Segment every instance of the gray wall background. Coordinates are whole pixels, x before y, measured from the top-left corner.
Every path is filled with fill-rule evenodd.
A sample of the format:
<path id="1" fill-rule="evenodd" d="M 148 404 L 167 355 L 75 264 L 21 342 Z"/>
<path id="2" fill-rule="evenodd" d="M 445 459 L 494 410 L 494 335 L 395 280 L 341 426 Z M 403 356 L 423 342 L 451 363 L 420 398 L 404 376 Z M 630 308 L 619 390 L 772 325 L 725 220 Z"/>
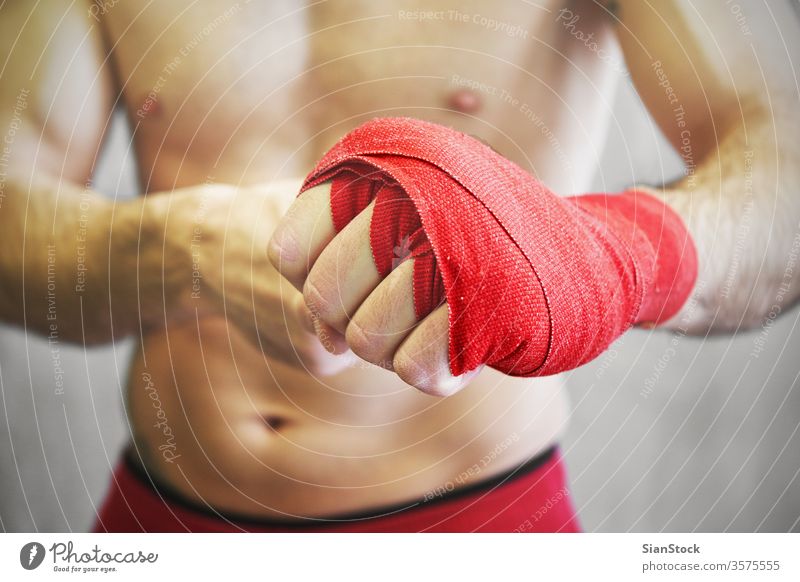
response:
<path id="1" fill-rule="evenodd" d="M 591 531 L 800 531 L 800 385 L 800 352 L 799 309 L 781 315 L 769 333 L 764 351 L 757 357 L 750 356 L 758 331 L 711 338 L 676 338 L 665 332 L 631 331 L 595 362 L 566 376 L 573 407 L 571 425 L 562 444 L 584 528 Z M 21 330 L 0 326 L 0 529 L 7 531 L 83 531 L 89 528 L 128 432 L 122 408 L 124 380 L 132 348 L 130 340 L 100 349 L 51 343 Z M 680 175 L 681 161 L 668 147 L 632 89 L 624 85 L 616 97 L 614 119 L 596 180 L 597 189 L 620 189 L 633 182 L 658 183 Z M 117 117 L 96 181 L 97 189 L 113 197 L 127 197 L 137 192 L 125 120 Z M 55 394 L 54 357 L 59 356 L 66 386 L 63 395 Z M 640 392 L 657 374 L 657 382 L 649 395 Z"/>

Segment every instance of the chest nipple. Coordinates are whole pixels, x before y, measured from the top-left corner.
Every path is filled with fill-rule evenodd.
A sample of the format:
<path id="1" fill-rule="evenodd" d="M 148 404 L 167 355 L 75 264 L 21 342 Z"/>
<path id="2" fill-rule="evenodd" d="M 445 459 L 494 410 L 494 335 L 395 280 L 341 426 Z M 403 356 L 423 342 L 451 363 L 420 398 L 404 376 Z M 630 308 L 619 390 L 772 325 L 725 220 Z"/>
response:
<path id="1" fill-rule="evenodd" d="M 480 95 L 474 91 L 464 88 L 460 88 L 451 92 L 447 98 L 447 104 L 448 108 L 461 113 L 471 114 L 479 111 L 482 106 L 482 100 Z"/>

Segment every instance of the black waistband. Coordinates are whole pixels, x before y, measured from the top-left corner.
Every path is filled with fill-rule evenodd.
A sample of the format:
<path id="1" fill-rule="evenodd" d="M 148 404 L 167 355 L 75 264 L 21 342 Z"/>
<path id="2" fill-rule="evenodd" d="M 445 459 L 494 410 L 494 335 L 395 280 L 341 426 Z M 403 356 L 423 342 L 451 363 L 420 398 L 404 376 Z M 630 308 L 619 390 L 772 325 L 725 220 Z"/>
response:
<path id="1" fill-rule="evenodd" d="M 438 504 L 469 495 L 487 491 L 499 486 L 504 485 L 531 473 L 550 461 L 557 451 L 557 444 L 553 446 L 509 471 L 484 480 L 459 487 L 448 488 L 429 499 L 417 499 L 404 503 L 385 506 L 365 511 L 340 514 L 322 518 L 299 517 L 294 519 L 263 518 L 218 511 L 209 506 L 187 499 L 171 486 L 161 483 L 139 463 L 134 458 L 135 452 L 128 448 L 124 456 L 124 461 L 129 471 L 145 486 L 171 504 L 216 520 L 256 527 L 305 528 L 318 526 L 322 527 L 336 523 L 358 521 L 384 517 L 404 511 L 434 504 Z"/>

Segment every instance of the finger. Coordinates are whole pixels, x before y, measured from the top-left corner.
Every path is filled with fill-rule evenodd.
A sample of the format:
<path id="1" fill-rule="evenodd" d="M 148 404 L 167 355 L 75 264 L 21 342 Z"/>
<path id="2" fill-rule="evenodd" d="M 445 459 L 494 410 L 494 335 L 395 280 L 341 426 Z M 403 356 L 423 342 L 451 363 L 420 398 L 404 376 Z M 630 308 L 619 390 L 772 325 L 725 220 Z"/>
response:
<path id="1" fill-rule="evenodd" d="M 394 370 L 402 380 L 428 394 L 436 396 L 450 396 L 464 388 L 481 370 L 482 366 L 461 376 L 455 377 L 451 374 L 449 364 L 449 348 L 448 335 L 449 319 L 448 306 L 444 304 L 436 309 L 416 326 L 395 353 L 393 360 Z"/>
<path id="2" fill-rule="evenodd" d="M 343 335 L 320 320 L 312 312 L 306 304 L 302 294 L 292 289 L 293 296 L 289 301 L 289 306 L 288 313 L 304 332 L 314 334 L 325 349 L 331 354 L 338 355 L 345 353 L 349 348 Z"/>
<path id="3" fill-rule="evenodd" d="M 362 303 L 381 281 L 381 277 L 375 265 L 371 250 L 369 234 L 374 205 L 374 201 L 353 219 L 323 250 L 309 273 L 303 288 L 303 293 L 307 304 L 314 315 L 339 332 L 344 333 L 351 317 Z"/>
<path id="4" fill-rule="evenodd" d="M 346 328 L 346 341 L 356 355 L 369 362 L 389 370 L 393 369 L 392 359 L 399 346 L 417 324 L 417 320 L 413 300 L 413 284 L 414 260 L 410 259 L 403 262 L 380 283 L 360 306 Z"/>
<path id="5" fill-rule="evenodd" d="M 268 256 L 275 268 L 297 288 L 301 289 L 309 270 L 323 249 L 334 237 L 336 233 L 333 225 L 330 208 L 330 183 L 326 182 L 318 186 L 311 188 L 299 196 L 291 206 L 275 230 L 268 246 Z"/>
<path id="6" fill-rule="evenodd" d="M 318 339 L 325 349 L 331 354 L 338 355 L 346 353 L 349 349 L 344 335 L 315 316 L 313 322 L 315 332 Z"/>

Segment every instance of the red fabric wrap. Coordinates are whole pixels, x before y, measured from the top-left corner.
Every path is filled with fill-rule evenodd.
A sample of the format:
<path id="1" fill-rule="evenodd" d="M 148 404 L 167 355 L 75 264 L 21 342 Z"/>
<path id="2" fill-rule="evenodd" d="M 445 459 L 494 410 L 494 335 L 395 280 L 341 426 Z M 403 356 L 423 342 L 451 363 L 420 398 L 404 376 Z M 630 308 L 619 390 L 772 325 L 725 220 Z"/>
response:
<path id="1" fill-rule="evenodd" d="M 690 237 L 680 218 L 660 200 L 640 192 L 560 198 L 524 170 L 475 139 L 447 127 L 409 118 L 372 119 L 346 136 L 322 158 L 306 180 L 301 191 L 332 179 L 331 202 L 333 222 L 337 232 L 375 200 L 370 236 L 374 262 L 383 277 L 408 256 L 414 257 L 414 300 L 417 316 L 422 319 L 446 298 L 449 309 L 449 349 L 451 373 L 458 376 L 485 363 L 509 375 L 534 376 L 553 374 L 576 367 L 593 359 L 630 326 L 638 322 L 662 322 L 676 313 L 691 292 L 697 271 L 696 253 Z"/>

